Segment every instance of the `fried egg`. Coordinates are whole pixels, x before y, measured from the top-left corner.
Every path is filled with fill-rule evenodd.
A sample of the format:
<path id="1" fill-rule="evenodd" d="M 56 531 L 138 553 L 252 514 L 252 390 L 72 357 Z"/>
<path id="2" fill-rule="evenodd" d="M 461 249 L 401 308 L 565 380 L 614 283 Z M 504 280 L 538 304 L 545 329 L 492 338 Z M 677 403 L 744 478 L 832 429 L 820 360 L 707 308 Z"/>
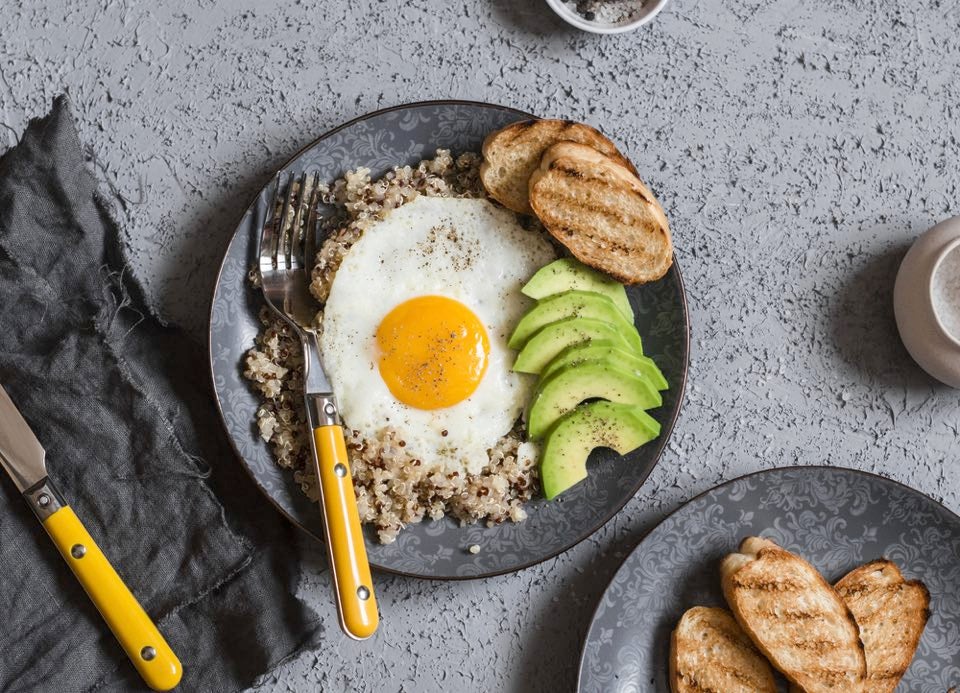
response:
<path id="1" fill-rule="evenodd" d="M 334 277 L 322 319 L 321 354 L 347 427 L 371 438 L 387 427 L 395 429 L 407 452 L 427 462 L 440 461 L 450 470 L 479 471 L 488 461 L 488 450 L 512 429 L 528 399 L 533 378 L 511 371 L 513 355 L 506 345 L 509 334 L 531 302 L 519 290 L 535 271 L 556 257 L 554 249 L 542 234 L 522 228 L 514 214 L 483 199 L 420 197 L 388 213 L 385 218 L 368 228 L 345 256 Z"/>

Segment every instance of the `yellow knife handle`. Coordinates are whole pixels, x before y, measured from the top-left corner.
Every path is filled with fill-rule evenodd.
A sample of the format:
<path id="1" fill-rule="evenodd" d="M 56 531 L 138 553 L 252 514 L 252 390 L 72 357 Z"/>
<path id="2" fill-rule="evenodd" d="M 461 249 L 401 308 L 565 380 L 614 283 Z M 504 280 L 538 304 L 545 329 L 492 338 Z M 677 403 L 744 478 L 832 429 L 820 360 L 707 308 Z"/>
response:
<path id="1" fill-rule="evenodd" d="M 182 676 L 181 663 L 150 618 L 116 572 L 70 506 L 64 505 L 43 520 L 43 526 L 116 637 L 146 684 L 154 691 L 167 691 L 177 686 Z"/>
<path id="2" fill-rule="evenodd" d="M 336 424 L 316 426 L 313 431 L 321 499 L 333 585 L 336 594 L 341 625 L 346 635 L 358 640 L 369 638 L 378 627 L 379 618 L 368 559 L 359 517 L 349 462 L 342 427 Z"/>

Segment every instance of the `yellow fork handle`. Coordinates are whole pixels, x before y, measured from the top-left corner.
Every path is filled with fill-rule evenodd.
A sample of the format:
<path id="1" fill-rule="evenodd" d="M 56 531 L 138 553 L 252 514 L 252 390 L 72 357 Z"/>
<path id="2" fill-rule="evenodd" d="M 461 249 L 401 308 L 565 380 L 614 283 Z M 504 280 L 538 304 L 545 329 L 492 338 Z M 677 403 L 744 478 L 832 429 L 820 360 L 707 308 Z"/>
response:
<path id="1" fill-rule="evenodd" d="M 356 499 L 342 427 L 338 425 L 324 425 L 313 429 L 318 476 L 320 483 L 321 499 L 333 585 L 336 594 L 341 626 L 347 635 L 358 640 L 369 638 L 377 629 L 379 618 L 370 569 L 356 503 Z"/>
<path id="2" fill-rule="evenodd" d="M 146 684 L 154 691 L 167 691 L 177 686 L 182 676 L 181 663 L 155 625 L 126 586 L 71 508 L 65 505 L 43 520 L 43 526 L 116 637 Z"/>

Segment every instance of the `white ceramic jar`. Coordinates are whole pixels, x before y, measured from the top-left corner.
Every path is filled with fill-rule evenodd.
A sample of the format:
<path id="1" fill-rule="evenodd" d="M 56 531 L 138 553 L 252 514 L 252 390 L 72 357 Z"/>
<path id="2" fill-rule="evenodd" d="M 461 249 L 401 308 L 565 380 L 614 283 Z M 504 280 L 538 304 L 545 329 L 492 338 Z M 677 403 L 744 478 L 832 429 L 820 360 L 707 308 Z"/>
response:
<path id="1" fill-rule="evenodd" d="M 928 373 L 942 382 L 955 388 L 960 388 L 960 334 L 957 334 L 960 323 L 960 278 L 953 275 L 960 266 L 960 217 L 955 217 L 935 225 L 917 239 L 904 258 L 897 275 L 894 291 L 894 307 L 897 326 L 904 344 L 915 361 Z"/>
<path id="2" fill-rule="evenodd" d="M 665 7 L 669 0 L 636 0 L 639 6 L 642 2 L 642 7 L 630 20 L 615 24 L 609 24 L 598 21 L 587 20 L 562 0 L 546 0 L 547 3 L 556 14 L 569 24 L 584 31 L 600 34 L 616 34 L 632 31 L 650 22 Z"/>

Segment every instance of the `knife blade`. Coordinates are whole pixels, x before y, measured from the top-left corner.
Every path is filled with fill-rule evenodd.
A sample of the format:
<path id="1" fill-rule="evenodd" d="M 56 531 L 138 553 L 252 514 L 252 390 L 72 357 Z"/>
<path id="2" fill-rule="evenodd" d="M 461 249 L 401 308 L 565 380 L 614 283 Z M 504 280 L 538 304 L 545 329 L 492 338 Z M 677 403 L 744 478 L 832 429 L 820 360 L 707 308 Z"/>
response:
<path id="1" fill-rule="evenodd" d="M 13 480 L 21 494 L 41 482 L 47 475 L 45 460 L 45 451 L 5 390 L 0 385 L 0 465 Z"/>
<path id="2" fill-rule="evenodd" d="M 5 390 L 0 385 L 0 465 L 10 477 L 99 611 L 139 673 L 151 690 L 168 691 L 179 684 L 182 674 L 181 663 L 150 618 L 113 568 L 97 544 L 47 475 L 45 450 Z"/>

